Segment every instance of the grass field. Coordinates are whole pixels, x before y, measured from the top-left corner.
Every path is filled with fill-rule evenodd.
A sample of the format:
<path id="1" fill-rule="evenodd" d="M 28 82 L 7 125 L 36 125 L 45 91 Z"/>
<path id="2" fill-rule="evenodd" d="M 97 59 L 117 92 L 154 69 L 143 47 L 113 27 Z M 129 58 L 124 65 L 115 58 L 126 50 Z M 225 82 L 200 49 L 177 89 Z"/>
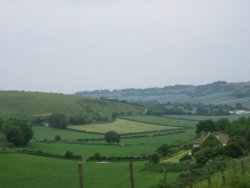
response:
<path id="1" fill-rule="evenodd" d="M 84 97 L 68 95 L 52 93 L 30 92 L 8 91 L 0 91 L 0 116 L 5 117 L 24 117 L 32 119 L 32 118 L 48 116 L 52 114 L 64 114 L 68 116 L 82 116 L 91 119 L 97 115 L 111 119 L 112 113 L 115 112 L 121 112 L 125 114 L 134 114 L 143 113 L 145 108 L 144 106 L 130 103 L 115 101 L 96 99 L 92 99 Z"/>
<path id="2" fill-rule="evenodd" d="M 199 121 L 209 119 L 217 120 L 221 118 L 226 118 L 230 120 L 231 121 L 238 119 L 238 118 L 244 116 L 248 116 L 246 115 L 232 115 L 216 116 L 209 116 L 193 115 L 165 115 L 165 117 L 170 118 L 174 118 L 182 120 L 194 120 Z"/>
<path id="3" fill-rule="evenodd" d="M 128 156 L 141 155 L 145 154 L 146 155 L 151 154 L 155 152 L 156 148 L 162 144 L 173 144 L 178 141 L 181 142 L 186 141 L 190 139 L 195 135 L 193 129 L 189 129 L 184 133 L 174 134 L 161 136 L 151 137 L 138 138 L 122 139 L 121 140 L 122 145 L 107 145 L 104 141 L 94 142 L 97 144 L 75 144 L 53 143 L 32 143 L 23 148 L 27 149 L 40 150 L 53 153 L 62 154 L 69 150 L 76 154 L 83 155 L 84 159 L 86 159 L 90 156 L 97 152 L 105 156 Z"/>
<path id="4" fill-rule="evenodd" d="M 78 187 L 77 162 L 68 160 L 48 158 L 21 154 L 0 154 L 0 182 L 1 188 L 61 188 Z M 85 184 L 86 188 L 129 188 L 128 162 L 116 162 L 114 163 L 103 164 L 93 163 L 84 163 L 84 170 Z M 156 185 L 162 177 L 162 174 L 145 171 L 141 171 L 144 165 L 144 162 L 134 162 L 134 169 L 135 187 L 140 188 L 149 188 L 153 185 Z M 170 182 L 178 174 L 171 173 L 167 175 Z"/>
<path id="5" fill-rule="evenodd" d="M 109 131 L 114 131 L 121 134 L 128 133 L 148 132 L 165 130 L 167 129 L 171 130 L 172 129 L 176 129 L 175 127 L 171 127 L 156 125 L 149 124 L 132 121 L 130 121 L 122 119 L 118 119 L 114 122 L 110 123 L 99 124 L 83 125 L 77 125 L 67 127 L 70 129 L 92 132 L 105 133 Z"/>
<path id="6" fill-rule="evenodd" d="M 33 139 L 36 138 L 36 140 L 43 140 L 46 138 L 49 140 L 54 140 L 54 138 L 56 135 L 60 135 L 62 139 L 72 141 L 72 140 L 90 138 L 103 138 L 103 135 L 93 134 L 86 133 L 82 132 L 79 132 L 67 130 L 62 130 L 49 127 L 41 126 L 33 126 L 34 135 Z"/>
<path id="7" fill-rule="evenodd" d="M 191 128 L 195 127 L 198 122 L 197 121 L 187 120 L 181 119 L 171 118 L 156 116 L 126 116 L 125 118 L 130 120 L 135 121 L 147 123 L 163 125 L 170 126 L 183 127 L 187 128 Z"/>

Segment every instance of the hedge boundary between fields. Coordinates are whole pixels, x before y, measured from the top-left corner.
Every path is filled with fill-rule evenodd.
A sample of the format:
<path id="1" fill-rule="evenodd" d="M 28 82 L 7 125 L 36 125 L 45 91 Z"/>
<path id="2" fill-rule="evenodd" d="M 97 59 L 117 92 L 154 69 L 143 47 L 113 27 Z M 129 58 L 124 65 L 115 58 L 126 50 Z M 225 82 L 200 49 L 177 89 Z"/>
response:
<path id="1" fill-rule="evenodd" d="M 79 161 L 79 160 L 81 161 L 82 160 L 82 156 L 80 155 L 76 155 L 72 153 L 72 155 L 70 156 L 58 154 L 51 153 L 38 150 L 32 150 L 22 149 L 24 150 L 19 150 L 15 153 L 29 154 L 30 155 L 40 156 L 53 158 L 62 159 L 75 160 Z"/>

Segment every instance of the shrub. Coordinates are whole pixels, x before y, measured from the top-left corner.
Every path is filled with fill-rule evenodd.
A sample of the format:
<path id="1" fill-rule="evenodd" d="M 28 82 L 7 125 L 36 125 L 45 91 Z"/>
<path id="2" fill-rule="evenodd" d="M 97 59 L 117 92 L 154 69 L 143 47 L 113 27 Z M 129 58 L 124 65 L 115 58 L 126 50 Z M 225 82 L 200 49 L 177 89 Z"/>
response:
<path id="1" fill-rule="evenodd" d="M 54 138 L 55 141 L 61 141 L 61 137 L 58 135 L 57 134 Z"/>

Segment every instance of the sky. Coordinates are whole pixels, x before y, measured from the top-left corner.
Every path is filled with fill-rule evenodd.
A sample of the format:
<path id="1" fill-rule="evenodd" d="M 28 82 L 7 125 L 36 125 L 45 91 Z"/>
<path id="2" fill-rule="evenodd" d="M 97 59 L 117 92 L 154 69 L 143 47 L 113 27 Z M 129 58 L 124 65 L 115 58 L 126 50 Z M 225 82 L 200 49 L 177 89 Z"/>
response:
<path id="1" fill-rule="evenodd" d="M 199 85 L 221 80 L 231 82 L 239 82 L 250 81 L 250 19 L 250 0 L 102 0 L 0 0 L 0 90 L 18 90 L 69 93 L 85 90 L 158 87 L 179 84 L 188 84 Z"/>

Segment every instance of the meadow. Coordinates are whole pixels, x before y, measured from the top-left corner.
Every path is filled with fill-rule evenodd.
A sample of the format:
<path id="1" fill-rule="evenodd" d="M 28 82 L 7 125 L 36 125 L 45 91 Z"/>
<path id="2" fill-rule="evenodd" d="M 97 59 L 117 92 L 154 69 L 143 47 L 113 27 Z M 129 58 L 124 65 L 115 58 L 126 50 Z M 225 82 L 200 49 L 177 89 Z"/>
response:
<path id="1" fill-rule="evenodd" d="M 79 125 L 72 125 L 67 127 L 70 129 L 83 131 L 90 132 L 105 133 L 109 131 L 114 131 L 120 134 L 134 133 L 147 132 L 151 132 L 155 131 L 155 132 L 159 131 L 166 130 L 176 129 L 176 127 L 164 126 L 156 125 L 145 123 L 143 123 L 132 121 L 121 119 L 117 119 L 115 122 L 99 124 Z"/>
<path id="2" fill-rule="evenodd" d="M 69 160 L 48 158 L 22 154 L 0 154 L 0 182 L 1 188 L 45 188 L 61 188 L 78 187 L 77 162 Z M 128 162 L 121 162 L 107 163 L 103 164 L 89 162 L 84 164 L 84 176 L 86 188 L 125 188 L 129 187 Z M 149 188 L 152 186 L 157 184 L 162 177 L 162 174 L 145 171 L 141 171 L 145 162 L 134 162 L 133 168 L 134 170 L 135 187 L 142 188 Z M 177 175 L 177 173 L 170 173 L 167 180 L 172 181 Z"/>
<path id="3" fill-rule="evenodd" d="M 60 139 L 71 141 L 78 139 L 95 138 L 103 138 L 103 135 L 96 134 L 92 134 L 81 132 L 74 131 L 68 130 L 55 129 L 50 127 L 40 126 L 33 126 L 34 135 L 33 140 L 44 140 L 45 138 L 48 140 L 54 140 L 54 138 L 57 134 L 58 135 L 62 138 Z"/>
<path id="4" fill-rule="evenodd" d="M 194 128 L 198 122 L 195 120 L 184 119 L 180 119 L 169 117 L 151 116 L 125 116 L 127 117 L 123 117 L 126 119 L 139 122 L 154 124 L 169 126 L 181 127 L 188 128 Z"/>
<path id="5" fill-rule="evenodd" d="M 200 121 L 210 119 L 216 120 L 215 121 L 222 118 L 226 118 L 231 121 L 238 119 L 238 118 L 244 116 L 248 116 L 246 115 L 230 115 L 214 116 L 210 116 L 194 115 L 165 115 L 164 117 L 168 118 L 172 118 L 180 120 L 189 120 Z"/>
<path id="6" fill-rule="evenodd" d="M 136 138 L 121 138 L 121 143 L 116 145 L 107 144 L 103 139 L 99 141 L 95 140 L 85 143 L 77 143 L 70 142 L 77 139 L 94 138 L 104 138 L 104 135 L 68 130 L 62 130 L 41 126 L 33 126 L 35 140 L 34 140 L 26 146 L 19 149 L 24 149 L 47 152 L 64 155 L 66 151 L 71 151 L 75 154 L 83 156 L 83 160 L 87 160 L 91 156 L 97 153 L 107 157 L 124 156 L 132 156 L 149 155 L 153 154 L 160 145 L 165 144 L 185 143 L 195 136 L 194 129 L 183 129 L 184 132 L 166 135 L 157 136 L 153 136 L 154 133 L 142 133 L 148 137 Z M 29 188 L 33 187 L 40 188 L 59 188 L 78 187 L 77 161 L 30 155 L 26 154 L 11 153 L 7 154 L 0 154 L 0 182 L 1 188 Z M 84 162 L 84 174 L 86 187 L 97 188 L 125 188 L 129 187 L 128 161 L 122 162 L 99 163 L 91 162 Z M 134 170 L 135 186 L 139 188 L 149 188 L 159 183 L 163 175 L 159 173 L 147 171 L 142 171 L 147 161 L 134 161 Z M 150 123 L 141 123 L 141 122 L 118 119 L 117 122 L 127 122 L 119 126 L 133 134 L 135 130 L 125 126 L 129 123 L 135 125 L 137 131 L 141 132 L 150 127 L 155 131 L 155 127 L 162 127 L 159 130 L 167 129 L 175 131 L 169 124 L 161 125 L 157 125 Z M 55 142 L 44 142 L 44 137 L 50 141 L 54 140 L 55 135 L 60 135 L 62 139 L 67 141 Z M 178 173 L 168 173 L 168 181 L 173 181 L 178 175 Z M 107 124 L 97 124 L 99 128 Z M 163 121 L 160 116 L 158 121 Z M 95 124 L 86 126 L 97 126 Z M 178 125 L 176 122 L 171 125 Z M 156 122 L 156 117 L 153 118 Z"/>

